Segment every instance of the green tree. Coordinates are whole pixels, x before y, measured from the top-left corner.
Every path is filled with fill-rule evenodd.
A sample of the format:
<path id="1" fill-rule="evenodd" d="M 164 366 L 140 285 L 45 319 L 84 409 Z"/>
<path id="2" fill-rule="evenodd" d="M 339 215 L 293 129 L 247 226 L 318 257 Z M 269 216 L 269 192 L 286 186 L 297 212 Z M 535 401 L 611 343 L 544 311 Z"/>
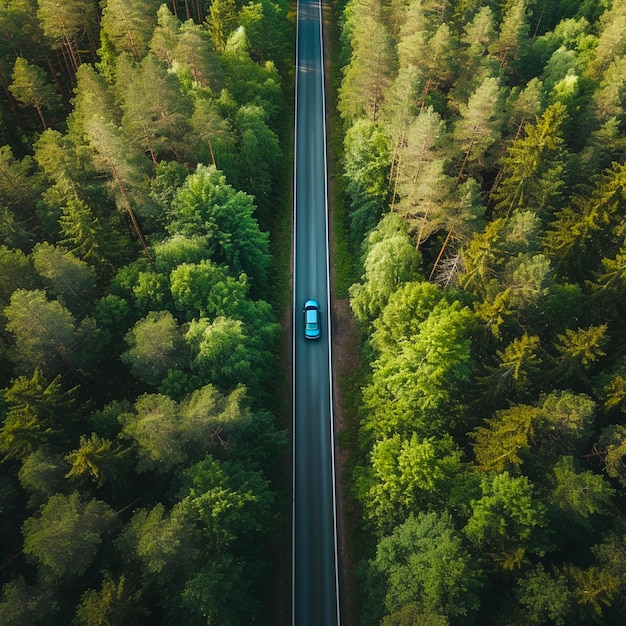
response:
<path id="1" fill-rule="evenodd" d="M 150 39 L 157 22 L 157 14 L 160 4 L 160 0 L 134 0 L 130 2 L 122 2 L 118 0 L 108 0 L 102 12 L 102 28 L 107 40 L 111 42 L 118 53 L 125 52 L 130 53 L 137 62 L 144 58 L 148 50 Z"/>
<path id="2" fill-rule="evenodd" d="M 69 495 L 53 495 L 42 508 L 37 516 L 29 518 L 23 523 L 24 551 L 29 558 L 39 563 L 57 580 L 67 576 L 81 576 L 93 561 L 104 536 L 113 530 L 116 522 L 116 514 L 106 503 L 94 499 L 88 501 L 83 499 L 77 491 Z"/>
<path id="3" fill-rule="evenodd" d="M 411 626 L 415 624 L 422 624 L 430 626 L 451 626 L 447 617 L 427 611 L 422 610 L 420 606 L 416 604 L 406 604 L 398 611 L 384 617 L 380 623 L 380 626 Z"/>
<path id="4" fill-rule="evenodd" d="M 626 52 L 626 45 L 623 38 L 623 33 L 626 28 L 626 9 L 623 2 L 618 1 L 607 6 L 599 21 L 600 21 L 599 35 L 595 49 L 595 54 L 590 65 L 590 71 L 597 76 L 605 71 L 610 62 L 623 56 Z"/>
<path id="5" fill-rule="evenodd" d="M 404 338 L 389 352 L 383 352 L 372 364 L 372 382 L 363 389 L 363 404 L 367 411 L 364 428 L 375 440 L 389 436 L 394 432 L 406 433 L 414 431 L 423 438 L 439 434 L 452 420 L 452 406 L 461 386 L 470 379 L 471 369 L 470 336 L 473 320 L 471 312 L 457 302 L 450 304 L 443 302 L 436 306 L 419 328 L 419 332 Z"/>
<path id="6" fill-rule="evenodd" d="M 578 378 L 598 360 L 606 354 L 602 348 L 607 342 L 606 333 L 608 325 L 604 324 L 599 326 L 592 326 L 586 329 L 582 328 L 575 330 L 567 329 L 564 335 L 558 335 L 556 347 L 558 354 L 556 373 L 558 379 L 564 379 L 569 380 Z"/>
<path id="7" fill-rule="evenodd" d="M 472 565 L 461 535 L 455 528 L 449 514 L 420 513 L 416 516 L 412 515 L 390 535 L 379 542 L 376 555 L 370 566 L 384 581 L 384 607 L 388 614 L 396 612 L 406 605 L 415 604 L 424 612 L 459 620 L 471 617 L 479 606 L 478 597 L 480 586 L 480 575 Z"/>
<path id="8" fill-rule="evenodd" d="M 177 16 L 175 16 L 167 5 L 163 4 L 157 9 L 157 23 L 153 31 L 150 43 L 150 52 L 171 69 L 175 59 L 175 52 L 178 42 L 181 23 Z"/>
<path id="9" fill-rule="evenodd" d="M 513 477 L 506 471 L 502 473 L 487 475 L 481 481 L 482 497 L 471 502 L 472 512 L 464 531 L 470 541 L 496 564 L 496 568 L 511 570 L 519 568 L 528 558 L 528 554 L 541 554 L 543 550 L 542 530 L 545 525 L 545 506 L 533 497 L 533 485 L 525 476 Z"/>
<path id="10" fill-rule="evenodd" d="M 177 73 L 184 80 L 181 70 L 189 72 L 195 84 L 203 87 L 207 87 L 216 92 L 220 90 L 224 81 L 223 64 L 212 43 L 210 34 L 203 25 L 196 24 L 189 20 L 181 25 L 177 43 L 174 55 L 175 61 L 179 68 Z"/>
<path id="11" fill-rule="evenodd" d="M 412 281 L 403 284 L 391 294 L 387 303 L 373 323 L 374 331 L 371 335 L 372 346 L 381 354 L 385 353 L 392 354 L 396 351 L 398 345 L 409 340 L 420 332 L 420 327 L 439 303 L 447 301 L 446 295 L 442 289 L 432 283 Z"/>
<path id="12" fill-rule="evenodd" d="M 520 338 L 516 338 L 501 351 L 497 351 L 499 363 L 497 369 L 492 376 L 498 386 L 508 383 L 517 391 L 521 393 L 525 392 L 537 377 L 541 370 L 540 341 L 539 337 L 523 334 Z"/>
<path id="13" fill-rule="evenodd" d="M 49 443 L 59 442 L 63 428 L 74 418 L 76 389 L 63 390 L 60 375 L 48 382 L 41 368 L 37 367 L 31 377 L 23 376 L 16 378 L 8 388 L 3 391 L 3 396 L 7 406 L 6 416 L 0 432 L 0 448 L 6 455 L 16 458 L 22 458 Z"/>
<path id="14" fill-rule="evenodd" d="M 77 607 L 75 623 L 80 626 L 138 626 L 147 612 L 140 604 L 141 596 L 140 591 L 133 591 L 131 583 L 127 582 L 126 578 L 123 574 L 116 581 L 111 574 L 107 573 L 103 579 L 101 589 L 98 591 L 91 589 L 82 594 L 81 602 Z"/>
<path id="15" fill-rule="evenodd" d="M 515 590 L 516 599 L 524 608 L 525 624 L 540 624 L 553 623 L 559 626 L 564 626 L 571 622 L 574 605 L 574 597 L 567 583 L 567 578 L 555 568 L 552 572 L 546 572 L 543 564 L 539 563 L 536 567 L 521 578 Z"/>
<path id="16" fill-rule="evenodd" d="M 397 210 L 409 220 L 411 229 L 418 232 L 418 245 L 441 226 L 434 218 L 441 217 L 441 207 L 445 205 L 454 185 L 454 180 L 445 174 L 445 162 L 447 157 L 445 146 L 447 135 L 442 117 L 430 106 L 421 111 L 406 130 L 406 137 L 397 153 L 395 170 L 392 206 L 396 206 L 397 197 Z"/>
<path id="17" fill-rule="evenodd" d="M 164 310 L 172 309 L 172 299 L 169 287 L 167 275 L 149 269 L 146 271 L 139 271 L 136 282 L 132 287 L 132 291 L 136 304 L 140 311 L 145 312 L 149 312 L 155 309 Z"/>
<path id="18" fill-rule="evenodd" d="M 9 304 L 11 296 L 16 289 L 34 289 L 37 285 L 37 278 L 30 260 L 20 249 L 12 249 L 6 246 L 0 246 L 0 303 L 3 307 Z"/>
<path id="19" fill-rule="evenodd" d="M 621 575 L 617 576 L 606 568 L 594 564 L 584 569 L 570 564 L 564 567 L 564 572 L 567 576 L 569 584 L 573 589 L 574 597 L 583 615 L 583 619 L 600 620 L 604 618 L 604 609 L 611 606 L 620 595 Z"/>
<path id="20" fill-rule="evenodd" d="M 69 200 L 62 208 L 62 214 L 59 220 L 62 237 L 60 244 L 69 249 L 71 253 L 94 268 L 99 277 L 110 277 L 114 269 L 128 260 L 129 254 L 129 248 L 128 241 L 121 230 L 120 220 L 97 215 L 85 202 L 78 200 Z"/>
<path id="21" fill-rule="evenodd" d="M 15 158 L 9 145 L 0 146 L 0 200 L 3 210 L 0 216 L 5 229 L 2 241 L 11 247 L 19 247 L 25 249 L 31 245 L 34 230 L 40 226 L 40 220 L 35 210 L 36 205 L 42 190 L 39 179 L 34 172 L 34 162 L 31 156 L 27 156 L 20 160 Z"/>
<path id="22" fill-rule="evenodd" d="M 554 475 L 554 485 L 550 498 L 551 505 L 558 511 L 558 521 L 566 533 L 571 534 L 571 524 L 577 525 L 587 530 L 592 530 L 593 526 L 592 517 L 596 515 L 607 515 L 613 512 L 613 499 L 615 491 L 602 476 L 591 471 L 578 471 L 572 456 L 565 456 L 560 458 L 553 469 Z"/>
<path id="23" fill-rule="evenodd" d="M 38 0 L 37 18 L 45 35 L 53 42 L 53 48 L 63 48 L 71 68 L 75 73 L 82 62 L 80 49 L 84 34 L 87 35 L 91 50 L 95 52 L 95 42 L 98 30 L 98 17 L 96 5 L 88 0 L 72 0 L 71 2 L 59 3 L 52 0 Z"/>
<path id="24" fill-rule="evenodd" d="M 139 320 L 126 336 L 126 342 L 129 347 L 121 356 L 123 362 L 128 363 L 134 376 L 151 385 L 156 385 L 161 382 L 166 375 L 168 370 L 184 367 L 186 354 L 181 330 L 173 316 L 169 311 L 151 311 L 146 317 Z"/>
<path id="25" fill-rule="evenodd" d="M 2 596 L 0 600 L 0 621 L 7 626 L 30 626 L 44 623 L 57 613 L 58 605 L 51 588 L 42 586 L 36 586 L 28 585 L 21 576 L 5 584 L 2 589 Z"/>
<path id="26" fill-rule="evenodd" d="M 128 450 L 110 440 L 99 437 L 96 433 L 92 433 L 90 437 L 81 434 L 79 447 L 68 454 L 65 458 L 71 467 L 65 477 L 79 480 L 86 479 L 94 480 L 99 488 L 108 483 L 114 484 L 124 480 L 128 470 Z"/>
<path id="27" fill-rule="evenodd" d="M 188 130 L 187 120 L 191 116 L 192 106 L 190 99 L 181 91 L 181 86 L 176 74 L 167 71 L 166 67 L 152 55 L 148 54 L 139 64 L 123 54 L 116 62 L 117 90 L 120 93 L 122 116 L 122 131 L 131 143 L 140 145 L 145 153 L 149 154 L 154 166 L 167 155 L 185 155 L 185 135 Z"/>
<path id="28" fill-rule="evenodd" d="M 566 108 L 560 103 L 555 103 L 546 109 L 535 125 L 525 125 L 526 136 L 515 141 L 510 147 L 503 161 L 504 177 L 495 193 L 496 209 L 510 214 L 516 208 L 536 210 L 541 216 L 549 215 L 557 208 L 563 184 L 563 176 L 565 165 L 564 142 L 560 134 Z"/>
<path id="29" fill-rule="evenodd" d="M 362 116 L 376 122 L 385 93 L 395 70 L 395 61 L 392 40 L 382 17 L 379 3 L 374 0 L 364 0 L 353 4 L 361 5 L 350 13 L 348 29 L 351 48 L 350 61 L 344 69 L 344 75 L 339 92 L 339 110 L 343 118 L 350 124 Z"/>
<path id="30" fill-rule="evenodd" d="M 392 293 L 406 282 L 413 280 L 419 276 L 419 268 L 420 256 L 411 243 L 406 232 L 406 226 L 402 218 L 393 212 L 384 216 L 374 231 L 370 233 L 365 244 L 364 271 L 361 283 L 355 283 L 350 289 L 350 305 L 358 320 L 364 323 L 373 321 L 384 307 Z"/>
<path id="31" fill-rule="evenodd" d="M 235 626 L 239 624 L 254 621 L 258 612 L 257 604 L 249 595 L 244 566 L 241 560 L 231 555 L 227 554 L 204 565 L 196 575 L 186 582 L 181 599 L 182 606 L 201 623 L 208 621 L 218 622 L 226 626 Z M 232 595 L 233 589 L 237 589 L 237 597 L 240 601 L 234 601 Z"/>
<path id="32" fill-rule="evenodd" d="M 605 470 L 608 476 L 616 480 L 622 485 L 626 485 L 626 428 L 620 424 L 616 424 L 605 427 L 601 432 L 598 441 L 594 448 L 603 459 Z"/>
<path id="33" fill-rule="evenodd" d="M 151 259 L 146 239 L 140 226 L 136 211 L 148 213 L 147 217 L 151 217 L 152 205 L 145 189 L 142 184 L 142 168 L 137 166 L 140 161 L 136 152 L 129 151 L 129 144 L 116 125 L 97 115 L 92 115 L 85 123 L 85 130 L 90 144 L 95 152 L 95 161 L 96 167 L 107 175 L 111 192 L 121 213 L 128 215 L 134 231 L 142 245 L 146 256 Z"/>
<path id="34" fill-rule="evenodd" d="M 448 493 L 454 479 L 461 471 L 461 452 L 450 437 L 420 439 L 415 433 L 405 440 L 396 434 L 386 439 L 378 440 L 374 445 L 371 455 L 371 465 L 372 483 L 367 493 L 363 496 L 366 515 L 373 519 L 378 533 L 388 533 L 411 513 L 431 505 L 440 498 L 439 494 Z"/>
<path id="35" fill-rule="evenodd" d="M 282 168 L 283 160 L 278 138 L 268 125 L 267 116 L 259 106 L 246 105 L 238 110 L 235 120 L 236 130 L 239 137 L 239 157 L 241 172 L 241 184 L 244 190 L 254 197 L 264 223 L 269 223 L 275 204 L 275 188 Z"/>
<path id="36" fill-rule="evenodd" d="M 228 549 L 231 542 L 246 542 L 257 550 L 262 547 L 255 543 L 254 535 L 258 537 L 260 532 L 269 533 L 276 520 L 271 506 L 274 499 L 269 483 L 260 472 L 250 472 L 239 464 L 221 463 L 211 456 L 207 456 L 204 460 L 192 466 L 187 472 L 186 495 L 183 502 L 196 519 L 203 524 L 203 532 L 214 548 L 219 551 Z"/>
<path id="37" fill-rule="evenodd" d="M 114 126 L 118 125 L 121 119 L 121 112 L 115 98 L 114 93 L 105 77 L 96 71 L 91 64 L 82 64 L 79 69 L 76 76 L 76 86 L 72 112 L 68 118 L 69 135 L 73 140 L 79 153 L 79 147 L 90 140 L 90 134 L 88 128 L 88 123 L 92 117 L 97 116 Z M 72 153 L 63 151 L 64 160 Z M 51 158 L 48 162 L 50 166 L 55 166 Z"/>
<path id="38" fill-rule="evenodd" d="M 289 9 L 288 3 L 283 0 L 261 0 L 257 2 L 251 2 L 241 8 L 238 16 L 239 22 L 245 30 L 250 43 L 250 53 L 253 59 L 261 61 L 272 60 L 276 65 L 282 75 L 291 68 L 292 60 L 291 32 L 288 25 L 287 17 Z"/>
<path id="39" fill-rule="evenodd" d="M 91 368 L 98 357 L 100 342 L 99 332 L 92 319 L 86 317 L 79 325 L 70 311 L 57 300 L 48 300 L 44 291 L 40 290 L 29 291 L 20 289 L 13 293 L 9 306 L 4 309 L 8 322 L 6 328 L 11 332 L 15 340 L 16 350 L 13 356 L 16 363 L 23 369 L 32 371 L 39 366 L 46 375 L 53 375 L 68 370 L 74 371 L 80 368 Z"/>
<path id="40" fill-rule="evenodd" d="M 390 152 L 389 139 L 381 126 L 366 119 L 359 119 L 347 130 L 344 142 L 344 172 L 347 179 L 346 192 L 350 199 L 351 236 L 353 242 L 361 242 L 368 233 L 375 228 L 387 204 L 389 193 L 388 181 L 391 156 Z"/>
<path id="41" fill-rule="evenodd" d="M 136 511 L 117 539 L 116 544 L 131 563 L 139 565 L 149 578 L 159 579 L 164 583 L 171 583 L 177 577 L 184 577 L 199 556 L 194 538 L 194 530 L 180 504 L 168 511 L 161 502 L 149 509 L 140 509 Z"/>
<path id="42" fill-rule="evenodd" d="M 519 470 L 526 461 L 531 466 L 537 459 L 532 457 L 532 453 L 540 453 L 552 466 L 554 457 L 567 453 L 579 453 L 591 434 L 595 407 L 594 400 L 583 394 L 576 394 L 570 391 L 555 391 L 544 397 L 535 405 L 520 404 L 496 412 L 495 416 L 486 421 L 486 426 L 477 427 L 471 434 L 474 444 L 474 452 L 480 468 L 488 471 Z"/>
<path id="43" fill-rule="evenodd" d="M 67 466 L 62 455 L 53 453 L 45 447 L 34 451 L 25 458 L 19 471 L 18 478 L 23 488 L 31 494 L 29 501 L 30 505 L 37 507 L 46 502 L 49 497 L 64 490 L 65 484 L 65 475 L 67 471 Z"/>
<path id="44" fill-rule="evenodd" d="M 84 261 L 77 258 L 71 253 L 48 243 L 44 242 L 36 245 L 32 253 L 32 258 L 35 269 L 42 278 L 50 293 L 56 296 L 72 311 L 77 314 L 84 313 L 88 303 L 94 296 L 96 284 L 96 275 L 94 269 Z"/>
<path id="45" fill-rule="evenodd" d="M 488 50 L 494 42 L 497 35 L 494 22 L 494 15 L 490 6 L 484 6 L 474 12 L 471 20 L 465 23 L 461 37 L 461 46 L 459 50 L 459 75 L 452 93 L 455 99 L 461 102 L 466 101 L 470 95 L 486 78 L 496 75 L 497 63 L 493 57 L 487 54 Z"/>
<path id="46" fill-rule="evenodd" d="M 254 205 L 251 197 L 243 192 L 237 192 L 227 183 L 223 174 L 214 167 L 208 167 L 199 165 L 194 173 L 188 177 L 177 193 L 172 204 L 171 220 L 168 229 L 172 234 L 195 235 L 208 235 L 210 243 L 215 249 L 214 261 L 228 265 L 235 276 L 243 272 L 250 278 L 255 290 L 261 290 L 266 284 L 270 262 L 268 233 L 260 230 L 254 215 Z"/>
<path id="47" fill-rule="evenodd" d="M 53 110 L 60 105 L 60 97 L 48 80 L 45 71 L 37 65 L 29 63 L 26 59 L 20 56 L 16 58 L 12 76 L 12 82 L 9 89 L 18 102 L 24 106 L 33 106 L 37 112 L 43 128 L 47 129 L 48 125 L 44 116 L 44 109 Z"/>
<path id="48" fill-rule="evenodd" d="M 229 37 L 231 33 L 237 25 L 236 5 L 234 0 L 215 0 L 211 4 L 207 21 L 213 44 L 218 52 L 224 52 Z"/>
<path id="49" fill-rule="evenodd" d="M 204 381 L 212 383 L 227 391 L 231 390 L 239 384 L 245 384 L 249 382 L 251 377 L 251 359 L 246 344 L 246 334 L 242 321 L 230 318 L 218 317 L 211 321 L 205 318 L 191 322 L 189 329 L 185 337 L 192 348 L 192 365 Z"/>
<path id="50" fill-rule="evenodd" d="M 615 256 L 623 239 L 621 218 L 624 202 L 624 190 L 626 182 L 626 166 L 616 163 L 598 178 L 595 186 L 588 194 L 575 196 L 567 207 L 561 210 L 545 233 L 544 246 L 546 257 L 553 259 L 558 272 L 575 280 L 581 280 L 599 269 L 602 258 L 611 258 Z"/>

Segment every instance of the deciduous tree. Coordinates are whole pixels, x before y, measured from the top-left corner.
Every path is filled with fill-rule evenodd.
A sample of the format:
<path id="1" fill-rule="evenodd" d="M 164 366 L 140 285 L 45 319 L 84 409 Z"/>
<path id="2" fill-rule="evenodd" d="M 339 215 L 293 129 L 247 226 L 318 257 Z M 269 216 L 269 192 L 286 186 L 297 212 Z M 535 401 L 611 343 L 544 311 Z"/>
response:
<path id="1" fill-rule="evenodd" d="M 181 330 L 173 316 L 169 311 L 153 311 L 136 323 L 126 336 L 126 341 L 129 347 L 127 351 L 122 354 L 122 360 L 130 365 L 132 374 L 141 380 L 151 385 L 158 385 L 165 377 L 168 370 L 184 367 L 186 354 Z"/>
<path id="2" fill-rule="evenodd" d="M 487 475 L 481 481 L 482 496 L 471 503 L 472 513 L 464 530 L 465 534 L 475 547 L 491 558 L 498 568 L 505 570 L 515 570 L 527 561 L 529 554 L 543 552 L 542 530 L 545 525 L 545 506 L 533 496 L 533 485 L 525 476 L 513 477 L 506 471 L 502 473 Z"/>
<path id="3" fill-rule="evenodd" d="M 427 613 L 460 620 L 473 614 L 478 607 L 479 575 L 470 563 L 470 558 L 460 533 L 455 529 L 450 516 L 446 513 L 440 515 L 434 512 L 412 515 L 390 535 L 379 542 L 375 559 L 371 563 L 371 567 L 381 574 L 384 584 L 384 603 L 387 613 L 394 613 L 409 604 L 415 604 Z"/>
<path id="4" fill-rule="evenodd" d="M 28 519 L 23 523 L 24 551 L 29 558 L 45 567 L 55 581 L 67 576 L 79 576 L 83 574 L 95 557 L 104 535 L 113 530 L 116 522 L 116 514 L 107 504 L 98 500 L 84 500 L 77 491 L 67 496 L 61 494 L 52 496 L 42 508 L 37 516 Z"/>
<path id="5" fill-rule="evenodd" d="M 358 319 L 364 323 L 371 322 L 385 306 L 391 294 L 404 283 L 415 279 L 419 274 L 420 255 L 412 245 L 406 232 L 406 225 L 398 214 L 391 213 L 384 216 L 374 231 L 370 233 L 365 244 L 364 271 L 361 283 L 355 283 L 350 289 L 350 301 L 352 309 Z"/>

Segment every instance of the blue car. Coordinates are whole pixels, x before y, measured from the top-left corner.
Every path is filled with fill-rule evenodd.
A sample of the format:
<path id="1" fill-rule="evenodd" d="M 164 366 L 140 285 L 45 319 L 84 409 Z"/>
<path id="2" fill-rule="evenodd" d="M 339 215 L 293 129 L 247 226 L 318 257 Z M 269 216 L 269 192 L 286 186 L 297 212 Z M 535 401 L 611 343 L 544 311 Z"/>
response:
<path id="1" fill-rule="evenodd" d="M 304 315 L 304 333 L 306 339 L 318 339 L 321 333 L 320 326 L 320 309 L 318 303 L 314 300 L 306 300 L 303 311 Z"/>

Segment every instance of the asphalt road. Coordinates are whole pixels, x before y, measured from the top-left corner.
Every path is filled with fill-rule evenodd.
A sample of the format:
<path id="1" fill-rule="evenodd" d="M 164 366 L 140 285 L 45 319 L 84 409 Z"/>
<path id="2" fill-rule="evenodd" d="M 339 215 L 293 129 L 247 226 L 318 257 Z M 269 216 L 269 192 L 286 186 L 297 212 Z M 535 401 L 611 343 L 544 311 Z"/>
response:
<path id="1" fill-rule="evenodd" d="M 321 4 L 310 0 L 299 0 L 298 12 L 297 63 L 296 93 L 294 263 L 294 349 L 293 418 L 294 437 L 293 574 L 292 621 L 294 626 L 339 626 L 336 538 L 331 374 L 327 191 L 324 84 L 321 37 Z M 305 340 L 302 308 L 307 299 L 317 299 L 322 311 L 321 338 L 316 340 Z"/>

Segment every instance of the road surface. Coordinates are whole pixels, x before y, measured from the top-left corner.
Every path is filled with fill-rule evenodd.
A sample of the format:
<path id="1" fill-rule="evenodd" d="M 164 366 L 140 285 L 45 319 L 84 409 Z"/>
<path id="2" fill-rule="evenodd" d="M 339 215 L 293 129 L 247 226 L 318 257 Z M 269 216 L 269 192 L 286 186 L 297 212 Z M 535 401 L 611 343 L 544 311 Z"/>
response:
<path id="1" fill-rule="evenodd" d="M 324 88 L 320 3 L 309 0 L 300 0 L 298 6 L 294 196 L 295 200 L 294 239 L 294 335 L 293 429 L 294 433 L 293 580 L 292 621 L 294 626 L 339 626 L 339 610 L 337 568 L 336 507 L 335 503 L 331 375 L 327 189 Z M 321 339 L 305 340 L 302 308 L 307 299 L 317 299 L 322 311 Z"/>

